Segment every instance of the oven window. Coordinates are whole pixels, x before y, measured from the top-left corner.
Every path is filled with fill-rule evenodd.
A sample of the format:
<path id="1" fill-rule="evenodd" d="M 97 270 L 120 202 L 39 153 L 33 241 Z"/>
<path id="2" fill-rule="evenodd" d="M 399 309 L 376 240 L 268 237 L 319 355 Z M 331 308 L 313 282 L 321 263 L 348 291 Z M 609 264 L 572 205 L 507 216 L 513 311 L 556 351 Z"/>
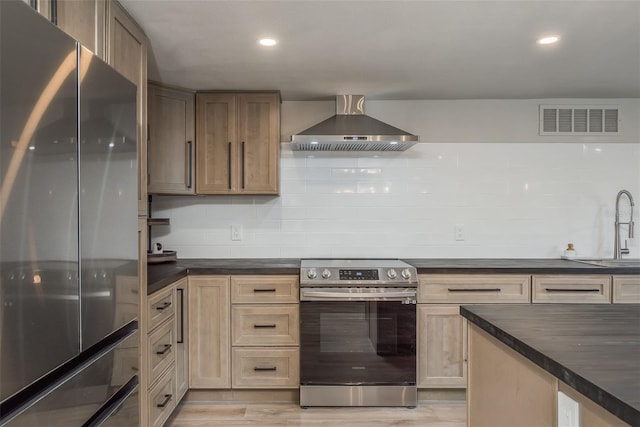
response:
<path id="1" fill-rule="evenodd" d="M 307 385 L 365 384 L 415 385 L 416 347 L 416 306 L 403 304 L 399 302 L 379 301 L 310 302 L 305 301 L 300 304 L 301 320 L 301 383 Z"/>

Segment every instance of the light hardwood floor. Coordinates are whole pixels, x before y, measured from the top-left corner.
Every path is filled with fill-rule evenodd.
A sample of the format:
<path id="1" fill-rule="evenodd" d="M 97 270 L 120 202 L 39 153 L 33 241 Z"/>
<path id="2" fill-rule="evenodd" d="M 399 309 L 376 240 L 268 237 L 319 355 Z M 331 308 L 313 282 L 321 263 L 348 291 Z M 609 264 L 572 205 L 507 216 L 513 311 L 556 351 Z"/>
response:
<path id="1" fill-rule="evenodd" d="M 398 408 L 315 408 L 302 409 L 295 403 L 260 403 L 252 404 L 185 402 L 178 407 L 165 426 L 173 427 L 214 426 L 251 426 L 274 427 L 327 427 L 331 426 L 348 427 L 428 426 L 433 427 L 466 427 L 466 401 L 429 401 L 420 403 L 416 409 Z"/>

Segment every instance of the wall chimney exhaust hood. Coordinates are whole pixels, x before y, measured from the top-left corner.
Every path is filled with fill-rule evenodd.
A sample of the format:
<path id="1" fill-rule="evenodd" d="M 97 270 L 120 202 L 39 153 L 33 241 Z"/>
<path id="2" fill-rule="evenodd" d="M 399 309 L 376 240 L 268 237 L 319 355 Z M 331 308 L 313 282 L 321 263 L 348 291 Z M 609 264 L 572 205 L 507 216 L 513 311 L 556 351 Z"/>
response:
<path id="1" fill-rule="evenodd" d="M 364 95 L 338 95 L 336 99 L 336 115 L 329 118 L 291 137 L 291 146 L 293 151 L 403 151 L 420 141 L 417 136 L 387 124 L 364 114 Z"/>

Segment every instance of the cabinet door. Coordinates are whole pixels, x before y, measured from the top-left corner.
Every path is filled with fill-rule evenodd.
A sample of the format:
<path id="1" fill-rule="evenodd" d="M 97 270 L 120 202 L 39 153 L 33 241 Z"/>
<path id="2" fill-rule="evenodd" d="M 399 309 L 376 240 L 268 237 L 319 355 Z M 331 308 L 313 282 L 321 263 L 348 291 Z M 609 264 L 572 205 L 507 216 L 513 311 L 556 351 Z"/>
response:
<path id="1" fill-rule="evenodd" d="M 193 162 L 194 138 L 194 96 L 192 92 L 163 87 L 155 84 L 148 84 L 148 121 L 149 125 L 148 156 L 148 193 L 163 194 L 194 194 L 195 190 L 194 180 L 195 170 Z"/>
<path id="2" fill-rule="evenodd" d="M 228 194 L 237 190 L 239 181 L 233 171 L 237 169 L 237 155 L 238 151 L 236 133 L 237 124 L 236 107 L 236 98 L 235 94 L 219 93 L 199 93 L 196 97 L 197 131 L 196 138 L 196 192 L 200 194 Z"/>
<path id="3" fill-rule="evenodd" d="M 189 387 L 188 369 L 189 365 L 188 345 L 189 341 L 188 332 L 188 292 L 187 279 L 185 278 L 177 282 L 176 287 L 176 313 L 177 331 L 176 335 L 177 339 L 176 362 L 176 385 L 177 391 L 176 402 L 179 402 L 186 393 Z"/>
<path id="4" fill-rule="evenodd" d="M 146 99 L 147 75 L 147 42 L 146 37 L 142 31 L 115 0 L 109 0 L 107 4 L 107 62 L 137 86 L 137 111 L 138 165 L 138 216 L 147 216 L 147 174 L 146 170 L 147 158 L 147 103 Z"/>
<path id="5" fill-rule="evenodd" d="M 189 388 L 227 388 L 231 387 L 230 364 L 230 335 L 229 296 L 230 280 L 228 276 L 192 276 L 188 278 L 189 286 L 188 298 L 189 314 Z"/>
<path id="6" fill-rule="evenodd" d="M 467 321 L 459 313 L 459 305 L 432 305 L 420 304 L 418 308 L 418 387 L 455 388 L 465 388 L 467 379 Z"/>
<path id="7" fill-rule="evenodd" d="M 104 50 L 104 30 L 106 6 L 105 0 L 57 0 L 56 4 L 57 10 L 57 26 L 77 40 L 101 59 L 105 59 Z"/>
<path id="8" fill-rule="evenodd" d="M 240 182 L 239 189 L 242 193 L 255 194 L 278 194 L 280 133 L 280 102 L 278 93 L 247 93 L 238 95 L 238 138 L 240 146 L 239 171 Z"/>

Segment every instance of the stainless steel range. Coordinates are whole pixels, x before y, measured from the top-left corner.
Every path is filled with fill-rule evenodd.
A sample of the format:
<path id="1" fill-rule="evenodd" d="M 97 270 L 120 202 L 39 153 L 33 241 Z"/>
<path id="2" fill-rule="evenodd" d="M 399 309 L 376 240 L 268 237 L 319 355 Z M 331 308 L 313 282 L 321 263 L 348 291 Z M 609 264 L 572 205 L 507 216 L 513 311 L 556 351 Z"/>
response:
<path id="1" fill-rule="evenodd" d="M 416 309 L 417 273 L 415 268 L 399 260 L 327 259 L 311 259 L 301 261 L 300 284 L 301 359 L 300 382 L 300 403 L 301 407 L 318 406 L 398 406 L 415 407 L 417 403 L 416 374 Z"/>

